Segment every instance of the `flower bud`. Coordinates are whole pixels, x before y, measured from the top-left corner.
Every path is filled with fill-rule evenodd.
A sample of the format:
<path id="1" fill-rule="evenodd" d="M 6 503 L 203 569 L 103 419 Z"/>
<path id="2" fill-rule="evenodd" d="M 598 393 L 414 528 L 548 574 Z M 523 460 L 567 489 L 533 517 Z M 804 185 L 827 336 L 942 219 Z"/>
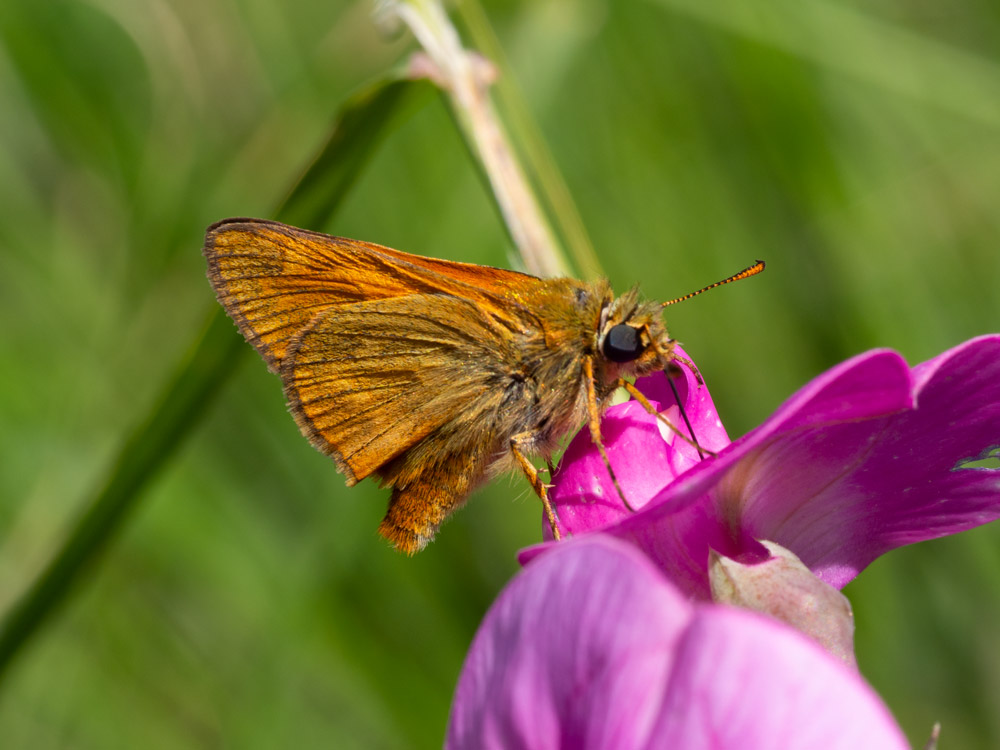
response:
<path id="1" fill-rule="evenodd" d="M 719 603 L 734 605 L 766 614 L 804 633 L 841 661 L 856 669 L 856 662 L 853 645 L 854 621 L 849 601 L 840 591 L 816 577 L 793 553 L 774 543 L 762 541 L 772 557 L 764 562 L 745 565 L 710 550 L 709 578 L 713 599 Z"/>

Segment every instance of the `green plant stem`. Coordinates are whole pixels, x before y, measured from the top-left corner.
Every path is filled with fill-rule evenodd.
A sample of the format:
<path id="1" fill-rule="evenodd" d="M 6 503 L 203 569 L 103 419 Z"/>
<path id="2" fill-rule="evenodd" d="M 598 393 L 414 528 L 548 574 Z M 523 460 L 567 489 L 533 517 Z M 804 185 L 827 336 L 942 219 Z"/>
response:
<path id="1" fill-rule="evenodd" d="M 976 55 L 942 41 L 909 30 L 866 11 L 863 6 L 819 0 L 803 3 L 792 0 L 774 0 L 765 4 L 735 3 L 707 3 L 700 0 L 646 0 L 671 12 L 687 15 L 709 25 L 788 53 L 826 69 L 900 96 L 924 103 L 992 127 L 1000 126 L 1000 68 L 988 58 Z"/>
<path id="2" fill-rule="evenodd" d="M 112 540 L 136 505 L 144 490 L 193 431 L 213 399 L 249 349 L 219 306 L 213 304 L 205 326 L 146 418 L 127 437 L 104 481 L 47 565 L 8 610 L 0 626 L 0 679 L 16 656 L 65 601 L 80 577 Z M 280 220 L 319 228 L 337 211 L 368 158 L 387 131 L 417 103 L 426 100 L 434 88 L 425 82 L 395 78 L 373 85 L 351 98 L 339 110 L 331 135 L 312 165 L 306 170 L 274 215 Z"/>

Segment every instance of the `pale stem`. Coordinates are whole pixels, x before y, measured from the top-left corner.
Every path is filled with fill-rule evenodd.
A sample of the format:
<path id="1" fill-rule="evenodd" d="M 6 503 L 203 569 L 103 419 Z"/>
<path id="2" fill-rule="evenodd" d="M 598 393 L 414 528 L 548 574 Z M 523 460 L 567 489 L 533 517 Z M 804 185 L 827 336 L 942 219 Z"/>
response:
<path id="1" fill-rule="evenodd" d="M 388 16 L 398 18 L 411 30 L 432 64 L 426 74 L 448 95 L 458 123 L 484 170 L 512 239 L 528 272 L 547 277 L 572 275 L 521 168 L 489 96 L 493 68 L 484 58 L 463 48 L 457 33 L 440 4 L 435 0 L 389 0 L 382 3 L 381 11 Z"/>

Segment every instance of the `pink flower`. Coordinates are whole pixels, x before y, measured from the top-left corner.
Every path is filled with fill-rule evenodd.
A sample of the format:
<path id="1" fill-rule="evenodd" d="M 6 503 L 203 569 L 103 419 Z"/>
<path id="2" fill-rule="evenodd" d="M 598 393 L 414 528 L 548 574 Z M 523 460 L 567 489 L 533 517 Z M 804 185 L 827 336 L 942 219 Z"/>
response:
<path id="1" fill-rule="evenodd" d="M 600 533 L 561 544 L 523 570 L 505 589 L 489 611 L 470 649 L 456 691 L 446 739 L 448 749 L 537 748 L 611 749 L 618 748 L 822 748 L 826 750 L 907 747 L 903 735 L 882 703 L 860 677 L 800 634 L 776 622 L 744 610 L 689 602 L 642 553 L 632 546 Z"/>
<path id="2" fill-rule="evenodd" d="M 821 579 L 840 589 L 877 557 L 896 547 L 969 529 L 1000 517 L 1000 469 L 967 464 L 1000 454 L 1000 334 L 976 338 L 911 369 L 898 353 L 882 349 L 864 353 L 822 374 L 791 397 L 759 427 L 730 444 L 706 390 L 687 372 L 675 382 L 699 443 L 718 454 L 700 461 L 694 450 L 632 402 L 611 408 L 602 423 L 610 460 L 635 513 L 624 508 L 585 429 L 566 451 L 552 494 L 563 530 L 574 536 L 599 529 L 640 547 L 686 595 L 709 598 L 707 568 L 710 549 L 746 563 L 769 557 L 758 540 L 772 541 L 794 553 Z M 641 380 L 639 387 L 684 430 L 665 374 Z M 522 562 L 541 554 L 551 543 L 522 551 Z"/>

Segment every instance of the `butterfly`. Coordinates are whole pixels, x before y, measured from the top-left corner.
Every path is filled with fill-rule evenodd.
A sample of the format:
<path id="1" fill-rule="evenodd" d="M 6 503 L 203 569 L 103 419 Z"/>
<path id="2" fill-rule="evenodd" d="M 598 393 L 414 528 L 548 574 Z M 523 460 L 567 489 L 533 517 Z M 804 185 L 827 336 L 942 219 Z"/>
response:
<path id="1" fill-rule="evenodd" d="M 426 546 L 444 520 L 490 477 L 507 470 L 521 470 L 539 496 L 557 539 L 559 526 L 539 473 L 528 457 L 535 454 L 549 461 L 563 438 L 586 423 L 611 472 L 600 436 L 600 414 L 621 385 L 656 413 L 628 379 L 670 368 L 678 358 L 662 319 L 662 307 L 693 295 L 662 303 L 640 301 L 637 287 L 616 298 L 606 280 L 543 279 L 520 272 L 412 255 L 371 243 L 326 235 L 264 220 L 237 218 L 219 222 L 208 228 L 204 249 L 210 281 L 220 302 L 245 337 L 281 379 L 290 410 L 303 434 L 322 452 L 331 457 L 350 485 L 371 476 L 393 491 L 378 532 L 400 550 L 411 555 Z M 758 264 L 707 289 L 764 270 Z"/>

